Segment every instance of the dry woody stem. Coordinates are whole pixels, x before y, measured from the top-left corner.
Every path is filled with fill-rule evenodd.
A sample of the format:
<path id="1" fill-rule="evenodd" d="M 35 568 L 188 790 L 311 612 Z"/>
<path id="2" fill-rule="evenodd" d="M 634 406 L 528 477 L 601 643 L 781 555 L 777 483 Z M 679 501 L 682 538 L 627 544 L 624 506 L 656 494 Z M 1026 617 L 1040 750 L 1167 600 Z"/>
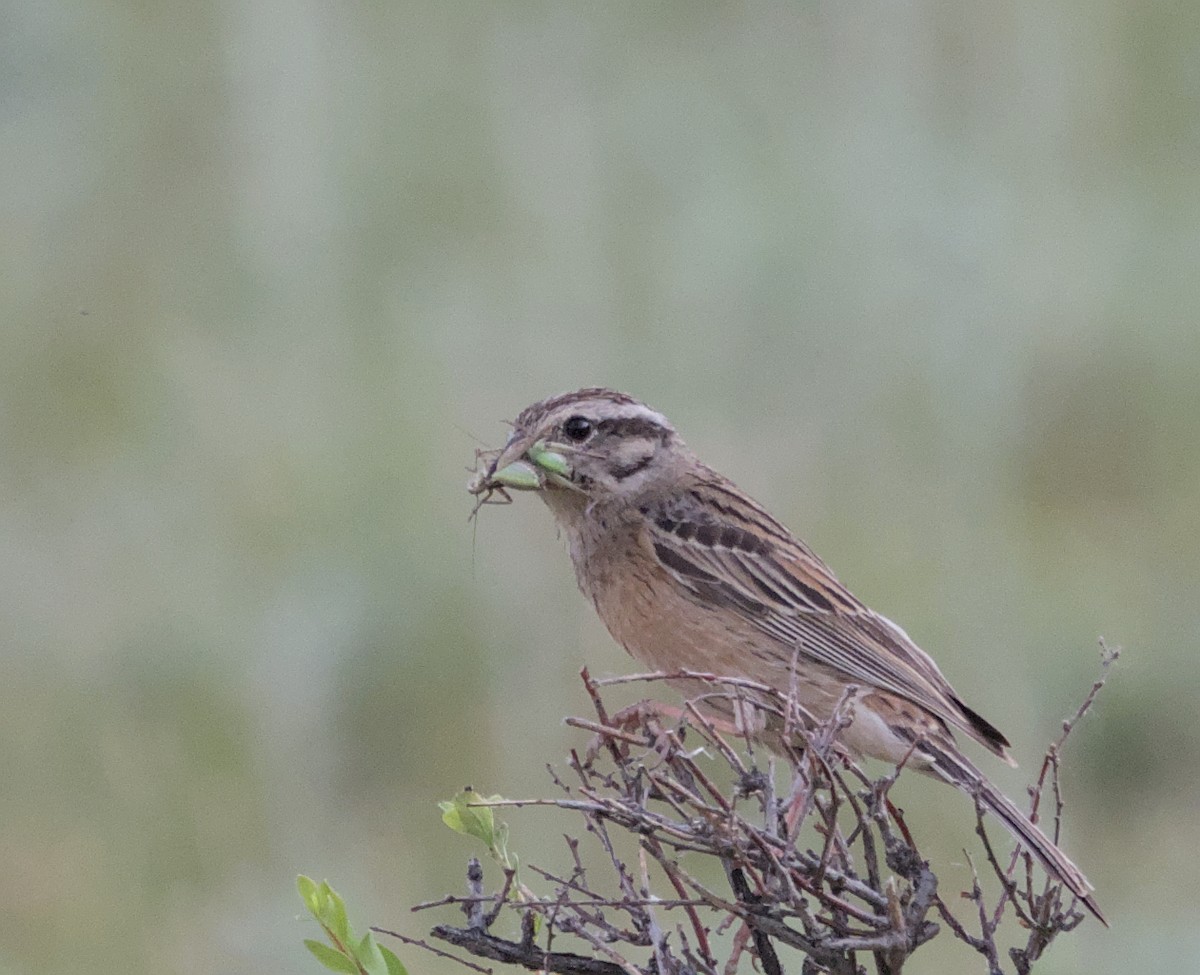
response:
<path id="1" fill-rule="evenodd" d="M 966 854 L 974 876 L 969 890 L 941 892 L 937 876 L 889 794 L 902 768 L 880 779 L 871 778 L 837 746 L 842 710 L 815 728 L 787 697 L 760 685 L 698 673 L 637 675 L 647 683 L 686 677 L 706 684 L 739 714 L 748 692 L 796 730 L 797 747 L 771 755 L 748 734 L 722 727 L 691 706 L 667 719 L 664 709 L 642 706 L 611 716 L 603 701 L 605 683 L 583 671 L 582 678 L 595 714 L 568 722 L 594 735 L 585 754 L 572 752 L 566 770 L 549 770 L 558 796 L 499 804 L 554 806 L 572 866 L 558 873 L 526 863 L 526 881 L 536 876 L 546 891 L 538 895 L 507 872 L 501 889 L 488 893 L 478 860 L 469 864 L 466 896 L 452 895 L 415 907 L 417 911 L 454 905 L 466 914 L 466 926 L 439 924 L 430 935 L 479 960 L 563 975 L 732 975 L 741 971 L 898 975 L 913 952 L 943 933 L 977 952 L 980 972 L 1027 975 L 1055 938 L 1076 928 L 1084 917 L 1068 891 L 1051 881 L 1027 853 L 999 854 L 980 803 L 975 810 L 978 849 Z M 1031 815 L 1038 816 L 1045 794 L 1056 839 L 1065 813 L 1059 775 L 1063 744 L 1095 700 L 1119 652 L 1102 647 L 1102 674 L 1049 750 L 1029 791 Z M 494 970 L 459 958 L 476 972 Z M 403 940 L 444 954 L 423 941 Z"/>

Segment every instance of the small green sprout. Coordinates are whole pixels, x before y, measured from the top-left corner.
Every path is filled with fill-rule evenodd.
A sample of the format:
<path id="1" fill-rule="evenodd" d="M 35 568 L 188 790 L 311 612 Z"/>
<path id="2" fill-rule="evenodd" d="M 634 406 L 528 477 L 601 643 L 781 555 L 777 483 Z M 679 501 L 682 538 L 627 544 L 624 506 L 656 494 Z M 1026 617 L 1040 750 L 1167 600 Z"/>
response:
<path id="1" fill-rule="evenodd" d="M 407 975 L 407 971 L 396 955 L 388 948 L 378 944 L 369 929 L 360 940 L 350 927 L 344 901 L 325 881 L 319 884 L 302 874 L 297 879 L 298 890 L 307 908 L 322 929 L 327 941 L 305 939 L 304 943 L 317 960 L 328 969 L 342 975 Z"/>

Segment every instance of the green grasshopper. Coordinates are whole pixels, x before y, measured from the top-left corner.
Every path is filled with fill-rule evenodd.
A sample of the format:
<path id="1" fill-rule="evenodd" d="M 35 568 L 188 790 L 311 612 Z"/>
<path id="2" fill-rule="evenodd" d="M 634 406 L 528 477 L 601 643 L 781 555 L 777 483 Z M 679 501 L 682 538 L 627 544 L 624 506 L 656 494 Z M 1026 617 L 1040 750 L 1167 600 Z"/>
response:
<path id="1" fill-rule="evenodd" d="M 571 467 L 565 457 L 560 453 L 547 447 L 544 441 L 537 441 L 526 450 L 526 459 L 516 461 L 489 475 L 486 464 L 483 470 L 478 470 L 468 483 L 468 492 L 481 497 L 471 515 L 473 516 L 483 504 L 508 504 L 512 499 L 507 490 L 540 490 L 549 482 L 561 487 L 576 488 L 570 480 Z M 491 454 L 494 461 L 495 451 L 476 451 L 476 463 Z M 501 500 L 492 500 L 497 493 Z"/>
<path id="2" fill-rule="evenodd" d="M 548 449 L 543 441 L 537 441 L 527 450 L 526 454 L 533 463 L 551 475 L 557 475 L 563 478 L 570 478 L 570 467 L 566 459 L 562 454 Z"/>

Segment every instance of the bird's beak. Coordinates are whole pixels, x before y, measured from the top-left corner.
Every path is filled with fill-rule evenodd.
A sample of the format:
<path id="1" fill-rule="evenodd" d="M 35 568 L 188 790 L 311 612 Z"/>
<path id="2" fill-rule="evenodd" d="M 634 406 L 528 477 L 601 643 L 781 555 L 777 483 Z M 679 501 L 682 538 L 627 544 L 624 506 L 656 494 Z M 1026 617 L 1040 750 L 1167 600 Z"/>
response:
<path id="1" fill-rule="evenodd" d="M 571 467 L 565 456 L 554 447 L 558 446 L 542 440 L 533 441 L 523 438 L 516 438 L 506 446 L 493 461 L 481 483 L 482 487 L 502 487 L 518 490 L 541 490 L 549 486 L 573 488 Z"/>

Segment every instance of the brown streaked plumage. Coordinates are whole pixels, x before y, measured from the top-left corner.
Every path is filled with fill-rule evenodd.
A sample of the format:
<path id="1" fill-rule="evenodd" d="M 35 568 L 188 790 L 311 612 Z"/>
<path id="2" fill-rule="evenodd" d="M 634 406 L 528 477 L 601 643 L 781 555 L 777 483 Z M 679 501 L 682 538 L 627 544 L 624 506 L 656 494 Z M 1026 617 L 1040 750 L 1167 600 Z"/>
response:
<path id="1" fill-rule="evenodd" d="M 470 489 L 477 494 L 503 487 L 536 488 L 566 534 L 579 585 L 615 639 L 639 660 L 661 671 L 692 670 L 753 679 L 786 692 L 793 687 L 799 704 L 818 720 L 828 718 L 849 686 L 858 687 L 842 740 L 854 753 L 911 765 L 975 795 L 1099 920 L 1104 921 L 1084 874 L 961 753 L 952 733 L 957 729 L 1012 765 L 1008 741 L 1000 731 L 964 703 L 929 656 L 897 626 L 856 599 L 806 544 L 724 477 L 705 465 L 688 449 L 666 418 L 628 395 L 599 387 L 554 396 L 525 408 L 517 418 L 507 443 Z"/>

